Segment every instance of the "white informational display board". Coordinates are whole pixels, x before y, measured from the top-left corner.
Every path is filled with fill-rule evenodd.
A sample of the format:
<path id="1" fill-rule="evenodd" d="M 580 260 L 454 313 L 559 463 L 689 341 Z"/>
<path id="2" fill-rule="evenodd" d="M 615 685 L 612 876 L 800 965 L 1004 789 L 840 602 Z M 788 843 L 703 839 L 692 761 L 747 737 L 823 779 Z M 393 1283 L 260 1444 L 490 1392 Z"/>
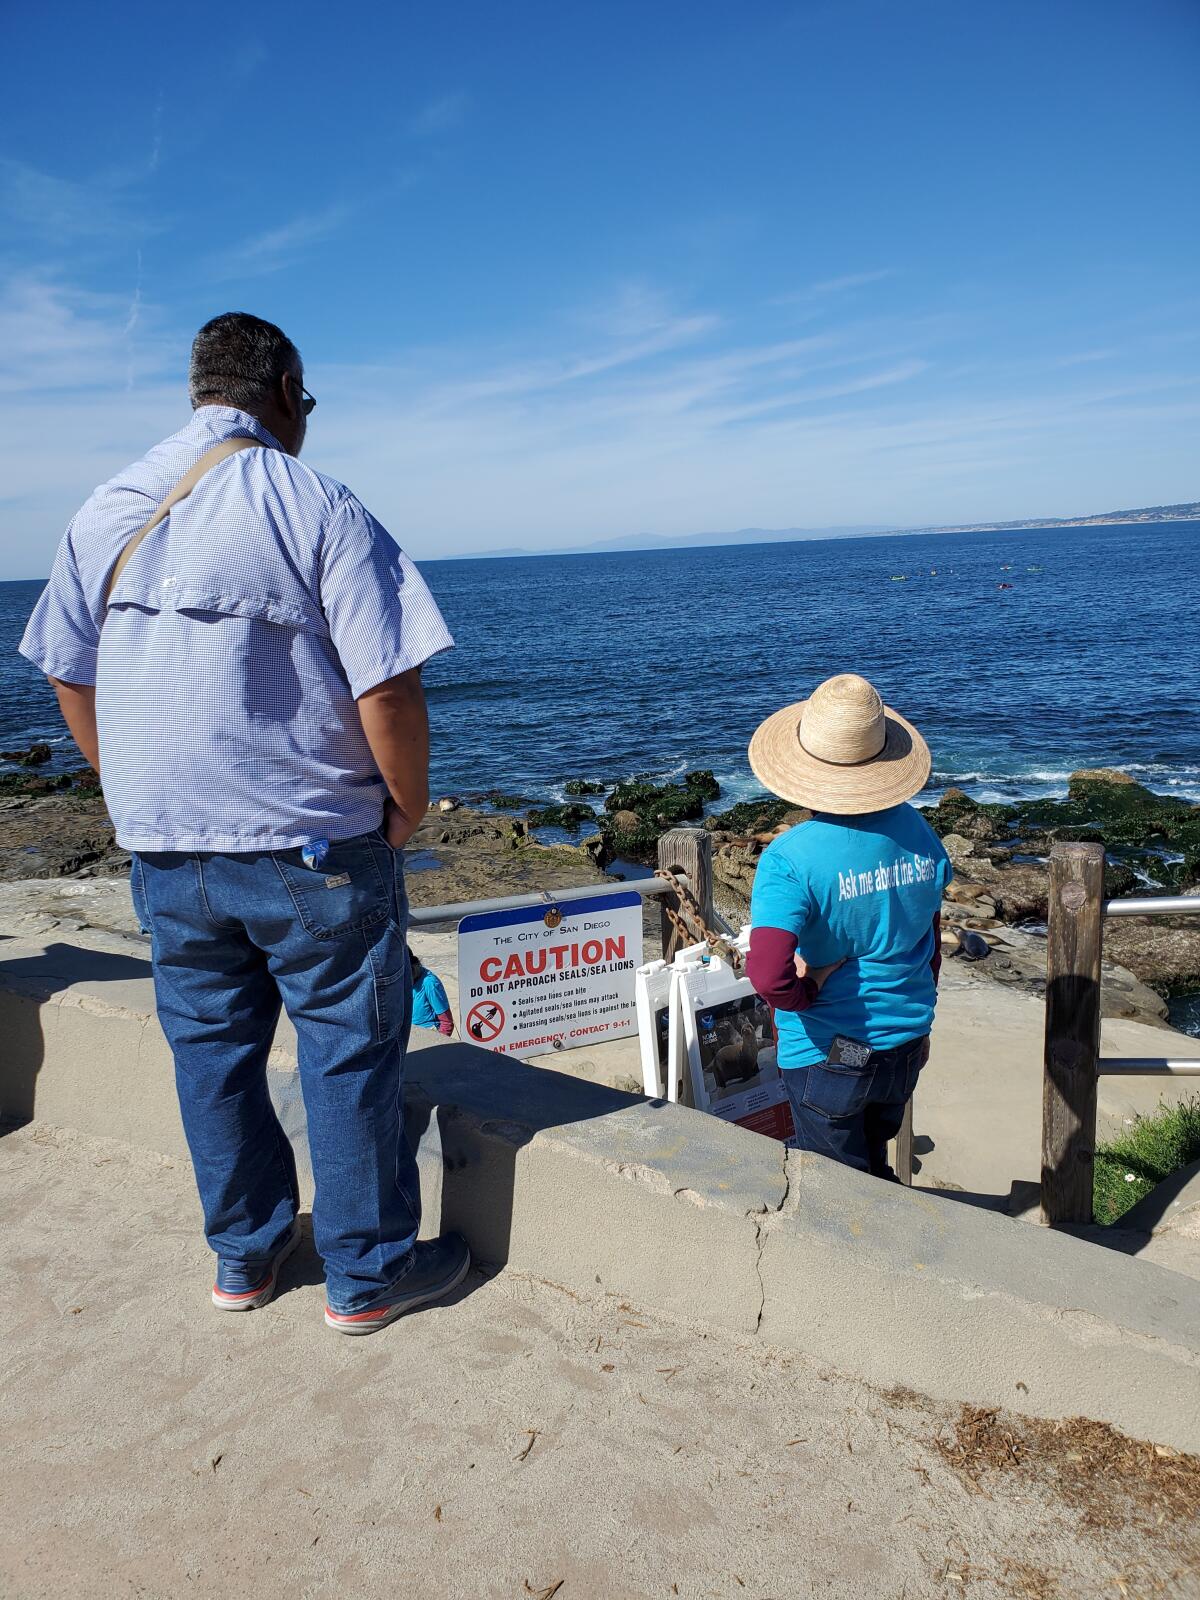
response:
<path id="1" fill-rule="evenodd" d="M 665 960 L 657 959 L 637 968 L 635 986 L 638 1029 L 644 1094 L 651 1099 L 665 1098 L 667 1081 L 667 1050 L 671 983 L 672 977 L 671 968 Z"/>
<path id="2" fill-rule="evenodd" d="M 605 1042 L 637 1032 L 635 977 L 642 955 L 642 906 L 636 891 L 466 917 L 458 929 L 459 989 L 463 1038 L 500 1052 L 528 1056 Z"/>
<path id="3" fill-rule="evenodd" d="M 783 1141 L 792 1137 L 794 1130 L 790 1107 L 777 1061 L 776 1044 L 770 1008 L 754 991 L 750 982 L 715 954 L 704 962 L 688 961 L 676 973 L 675 1013 L 671 1022 L 680 1029 L 695 1107 L 751 1130 Z"/>

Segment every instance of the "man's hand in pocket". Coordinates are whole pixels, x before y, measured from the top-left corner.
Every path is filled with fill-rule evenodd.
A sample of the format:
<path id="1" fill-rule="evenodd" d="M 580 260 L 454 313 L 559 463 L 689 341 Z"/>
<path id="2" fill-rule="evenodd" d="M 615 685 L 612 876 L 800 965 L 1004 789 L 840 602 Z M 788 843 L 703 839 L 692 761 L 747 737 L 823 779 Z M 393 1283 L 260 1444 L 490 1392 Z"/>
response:
<path id="1" fill-rule="evenodd" d="M 388 845 L 395 850 L 400 850 L 405 847 L 415 832 L 420 820 L 413 821 L 389 799 L 385 805 L 384 822 L 384 832 Z"/>

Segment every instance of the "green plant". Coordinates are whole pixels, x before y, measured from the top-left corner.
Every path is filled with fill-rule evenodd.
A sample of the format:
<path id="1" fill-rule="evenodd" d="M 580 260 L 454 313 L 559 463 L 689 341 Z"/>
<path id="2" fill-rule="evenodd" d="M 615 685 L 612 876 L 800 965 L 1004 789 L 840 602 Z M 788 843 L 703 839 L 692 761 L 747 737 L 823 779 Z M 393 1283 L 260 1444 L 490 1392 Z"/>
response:
<path id="1" fill-rule="evenodd" d="M 1153 1190 L 1159 1182 L 1200 1157 L 1200 1097 L 1192 1097 L 1173 1106 L 1162 1105 L 1152 1116 L 1138 1117 L 1120 1136 L 1096 1147 L 1094 1167 L 1093 1208 L 1096 1222 L 1110 1225 Z"/>

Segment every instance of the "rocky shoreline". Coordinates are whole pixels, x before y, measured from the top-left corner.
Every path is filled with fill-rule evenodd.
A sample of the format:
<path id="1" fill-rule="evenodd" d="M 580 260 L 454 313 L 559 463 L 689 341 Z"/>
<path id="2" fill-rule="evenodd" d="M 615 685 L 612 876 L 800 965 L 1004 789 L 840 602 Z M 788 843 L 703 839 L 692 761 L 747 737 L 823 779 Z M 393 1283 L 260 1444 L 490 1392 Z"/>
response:
<path id="1" fill-rule="evenodd" d="M 436 800 L 410 847 L 409 895 L 418 906 L 558 888 L 604 879 L 606 867 L 654 863 L 658 836 L 671 827 L 700 824 L 713 834 L 717 904 L 730 922 L 745 920 L 757 859 L 775 834 L 808 814 L 770 796 L 718 810 L 720 792 L 712 773 L 701 768 L 668 785 L 639 778 L 612 785 L 577 777 L 564 786 L 568 799 L 552 807 L 495 791 Z M 1150 792 L 1119 771 L 1092 768 L 1073 774 L 1066 798 L 992 806 L 951 788 L 926 814 L 956 867 L 943 911 L 948 949 L 958 947 L 958 929 L 983 935 L 991 952 L 968 967 L 974 977 L 1041 993 L 1050 846 L 1057 840 L 1093 840 L 1107 847 L 1106 892 L 1112 897 L 1149 892 L 1200 893 L 1200 805 Z M 129 858 L 115 843 L 94 772 L 41 776 L 41 750 L 3 753 L 15 766 L 0 775 L 0 882 L 106 877 L 125 871 Z M 1200 918 L 1114 918 L 1105 927 L 1105 1012 L 1167 1025 L 1168 1001 L 1200 992 Z"/>

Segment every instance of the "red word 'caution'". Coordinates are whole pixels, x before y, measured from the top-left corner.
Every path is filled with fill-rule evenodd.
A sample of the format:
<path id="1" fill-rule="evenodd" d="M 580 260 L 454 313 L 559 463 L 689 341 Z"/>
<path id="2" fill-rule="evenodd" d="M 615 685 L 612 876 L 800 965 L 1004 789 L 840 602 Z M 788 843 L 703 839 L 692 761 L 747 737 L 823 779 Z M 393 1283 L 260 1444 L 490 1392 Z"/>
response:
<path id="1" fill-rule="evenodd" d="M 548 971 L 561 972 L 625 958 L 626 940 L 623 934 L 619 937 L 535 948 L 513 953 L 503 960 L 498 956 L 490 956 L 481 963 L 479 970 L 480 978 L 488 983 L 541 974 Z"/>

